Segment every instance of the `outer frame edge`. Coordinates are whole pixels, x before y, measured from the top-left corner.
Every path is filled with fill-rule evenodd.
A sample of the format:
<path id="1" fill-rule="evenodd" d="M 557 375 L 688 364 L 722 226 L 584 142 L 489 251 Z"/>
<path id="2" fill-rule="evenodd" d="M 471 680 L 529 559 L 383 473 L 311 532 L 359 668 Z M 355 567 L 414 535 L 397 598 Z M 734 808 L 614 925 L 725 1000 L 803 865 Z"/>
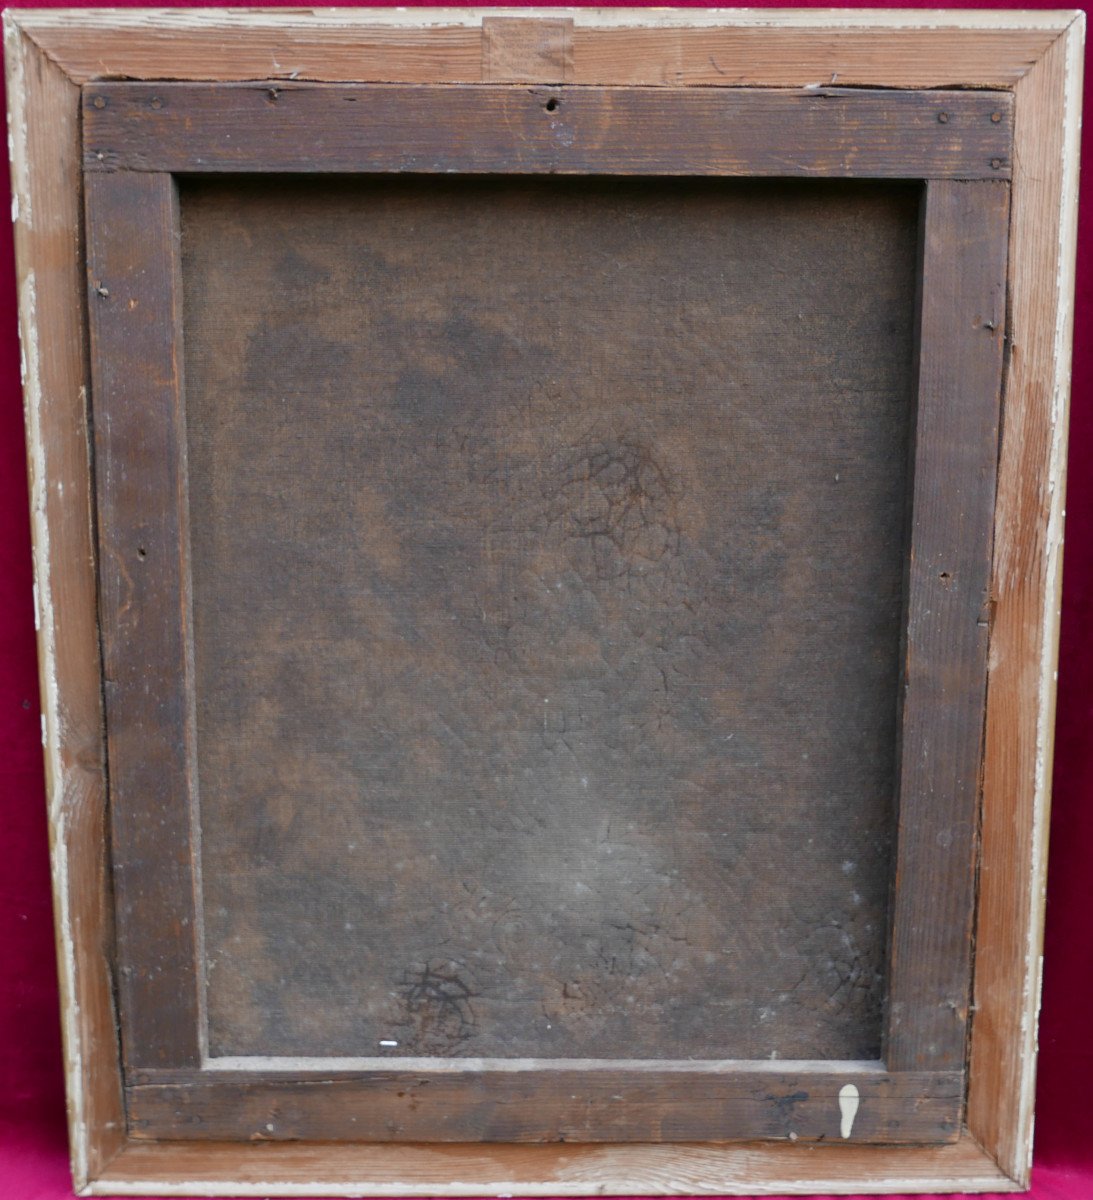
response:
<path id="1" fill-rule="evenodd" d="M 1084 38 L 1084 14 L 1076 10 L 1061 10 L 1057 13 L 1022 14 L 997 25 L 978 20 L 944 22 L 943 28 L 1056 30 L 1067 40 L 1069 65 L 1066 103 L 1069 111 L 1067 145 L 1071 148 L 1066 167 L 1074 194 L 1062 196 L 1064 253 L 1059 282 L 1061 317 L 1056 331 L 1055 372 L 1057 390 L 1052 449 L 1057 485 L 1052 517 L 1057 541 L 1052 550 L 1053 566 L 1046 607 L 1038 721 L 1041 771 L 1050 760 L 1050 736 L 1055 694 L 1054 673 L 1058 642 L 1058 590 L 1061 577 L 1061 527 L 1068 391 L 1066 381 L 1071 335 L 1073 275 L 1073 230 L 1076 223 L 1077 138 L 1080 127 L 1081 55 Z M 90 1134 L 82 1119 L 84 1107 L 80 1034 L 69 1028 L 69 1004 L 79 987 L 72 959 L 60 958 L 62 996 L 67 996 L 65 1019 L 65 1062 L 73 1175 L 77 1192 L 88 1195 L 125 1194 L 280 1195 L 361 1194 L 360 1186 L 320 1184 L 310 1193 L 293 1184 L 285 1191 L 278 1184 L 242 1185 L 226 1182 L 189 1184 L 164 1180 L 127 1181 L 107 1168 L 89 1177 Z M 27 201 L 25 124 L 22 141 L 14 132 L 18 119 L 25 120 L 24 55 L 32 53 L 59 67 L 62 62 L 44 48 L 33 33 L 37 28 L 60 40 L 73 19 L 97 29 L 122 29 L 144 23 L 144 16 L 160 16 L 180 33 L 204 25 L 192 13 L 164 10 L 137 13 L 97 12 L 92 22 L 86 9 L 39 10 L 10 8 L 3 15 L 6 63 L 12 127 L 9 145 L 12 160 L 13 188 L 23 204 Z M 981 1181 L 959 1180 L 962 1189 L 1013 1191 L 1027 1188 L 1032 1119 L 1031 1108 L 1034 1062 L 1026 1065 L 1018 1123 L 1025 1128 L 1019 1136 L 1027 1159 L 998 1175 L 985 1173 Z M 43 684 L 43 714 L 46 719 L 47 784 L 51 813 L 59 804 L 60 784 L 49 772 L 59 750 L 57 735 L 61 714 L 56 698 L 50 698 L 44 680 L 51 652 L 40 623 L 38 638 Z M 71 938 L 72 923 L 65 893 L 67 861 L 55 858 L 53 865 L 54 904 L 59 928 L 64 923 Z M 1046 838 L 1042 840 L 1037 879 L 1039 893 L 1028 932 L 1036 964 L 1042 944 L 1043 868 Z M 824 21 L 809 15 L 780 23 L 772 10 L 759 10 L 765 19 L 754 24 L 786 24 L 798 28 L 865 28 L 857 22 Z M 458 24 L 477 23 L 484 11 L 493 16 L 510 14 L 527 17 L 539 11 L 554 17 L 568 10 L 460 10 Z M 893 22 L 872 21 L 877 28 L 939 28 L 938 23 L 903 19 L 908 15 L 894 10 L 884 15 L 873 10 L 871 17 L 892 16 Z M 20 335 L 24 339 L 37 328 L 34 304 L 27 301 L 20 288 Z M 35 530 L 35 579 L 38 586 L 49 577 L 48 543 L 41 546 Z M 385 24 L 423 27 L 441 22 L 423 17 L 418 21 L 385 9 Z M 256 9 L 252 12 L 270 24 L 299 23 L 299 18 L 278 11 Z M 1025 991 L 1031 1013 L 1030 1044 L 1035 1047 L 1035 1015 L 1039 1006 L 1038 986 Z M 413 1189 L 398 1183 L 390 1194 L 435 1194 L 435 1187 Z M 540 1194 L 582 1194 L 577 1190 L 550 1183 Z M 51 819 L 50 837 L 55 847 L 64 842 L 64 831 Z M 597 10 L 574 10 L 590 24 L 601 24 Z M 730 21 L 748 10 L 716 10 L 702 15 L 710 19 L 719 11 Z M 914 1183 L 914 1190 L 934 1190 L 947 1185 L 940 1179 L 926 1184 Z M 608 10 L 612 20 L 604 25 L 623 25 L 620 10 Z M 360 16 L 375 24 L 376 10 L 358 10 Z M 1046 784 L 1040 823 L 1046 834 Z M 701 26 L 715 28 L 726 21 L 704 20 Z M 482 1185 L 473 1185 L 468 1192 L 451 1194 L 482 1194 Z M 27 273 L 18 248 L 20 280 Z M 889 1179 L 877 1186 L 887 1190 L 897 1182 Z M 127 1156 L 125 1146 L 113 1161 L 120 1162 Z M 47 609 L 40 597 L 36 615 Z M 634 20 L 635 27 L 646 27 L 650 22 Z M 351 30 L 363 22 L 344 22 Z M 693 23 L 682 20 L 671 25 L 684 26 Z M 31 475 L 32 502 L 36 477 Z M 28 371 L 27 387 L 35 382 Z M 832 1186 L 814 1182 L 808 1187 Z M 521 1188 L 518 1194 L 535 1194 Z M 240 19 L 246 25 L 250 13 Z M 860 1183 L 851 1188 L 862 1192 Z M 782 1186 L 765 1190 L 787 1190 Z"/>

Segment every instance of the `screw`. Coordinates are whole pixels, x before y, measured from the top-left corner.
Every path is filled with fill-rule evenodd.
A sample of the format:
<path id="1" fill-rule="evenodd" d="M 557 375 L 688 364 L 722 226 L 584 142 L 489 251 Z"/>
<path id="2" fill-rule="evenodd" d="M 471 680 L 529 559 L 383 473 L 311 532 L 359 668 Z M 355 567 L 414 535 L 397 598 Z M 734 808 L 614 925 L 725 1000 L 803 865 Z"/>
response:
<path id="1" fill-rule="evenodd" d="M 948 123 L 949 119 L 949 114 L 945 112 L 938 113 L 938 121 L 943 124 Z"/>
<path id="2" fill-rule="evenodd" d="M 152 98 L 151 103 L 151 108 L 158 110 L 162 108 L 163 104 L 162 100 L 157 96 Z"/>

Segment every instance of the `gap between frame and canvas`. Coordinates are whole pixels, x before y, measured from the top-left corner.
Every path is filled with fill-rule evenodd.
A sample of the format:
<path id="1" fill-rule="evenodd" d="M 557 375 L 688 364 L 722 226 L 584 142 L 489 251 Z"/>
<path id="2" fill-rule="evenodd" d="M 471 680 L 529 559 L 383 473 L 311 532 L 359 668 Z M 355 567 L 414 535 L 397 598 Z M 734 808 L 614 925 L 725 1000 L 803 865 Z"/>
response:
<path id="1" fill-rule="evenodd" d="M 1015 1190 L 1028 1179 L 1057 631 L 1083 21 L 1081 14 L 776 12 L 674 13 L 639 11 L 463 9 L 321 13 L 9 11 L 6 16 L 13 169 L 43 711 L 73 1163 L 76 1186 L 97 1194 L 240 1194 L 579 1194 L 590 1191 L 742 1192 Z M 523 1147 L 505 1157 L 479 1147 L 444 1151 L 407 1147 L 419 1159 L 399 1177 L 388 1147 L 227 1147 L 125 1146 L 120 1102 L 108 1065 L 116 1055 L 106 959 L 107 879 L 102 859 L 104 778 L 86 441 L 83 339 L 83 278 L 79 264 L 77 84 L 105 73 L 164 78 L 164 30 L 199 47 L 268 29 L 270 40 L 305 33 L 313 61 L 335 65 L 299 78 L 342 78 L 357 42 L 369 41 L 368 63 L 395 61 L 390 74 L 420 80 L 482 69 L 475 42 L 483 15 L 572 20 L 597 74 L 611 75 L 611 55 L 625 44 L 630 75 L 635 37 L 676 66 L 634 83 L 799 86 L 815 81 L 778 59 L 778 40 L 838 28 L 839 50 L 859 71 L 837 80 L 852 85 L 892 78 L 879 39 L 895 34 L 938 38 L 929 68 L 914 60 L 899 86 L 1015 86 L 1020 101 L 1013 224 L 1030 242 L 1037 226 L 1049 242 L 1011 255 L 1015 326 L 1002 453 L 1003 470 L 1029 482 L 1001 499 L 996 520 L 996 620 L 988 710 L 986 787 L 1008 819 L 986 823 L 984 848 L 1028 865 L 1023 876 L 1006 876 L 1020 896 L 1010 905 L 996 880 L 984 879 L 984 895 L 1018 930 L 993 968 L 980 957 L 973 1062 L 969 1125 L 989 1154 L 969 1135 L 952 1147 L 901 1152 L 915 1157 L 877 1173 L 866 1150 L 854 1172 L 848 1158 L 791 1146 L 630 1147 L 617 1157 L 610 1147 Z M 749 78 L 728 77 L 720 54 L 708 68 L 679 46 L 697 30 L 724 40 L 739 29 L 758 41 Z M 988 68 L 945 46 L 966 32 L 1025 40 L 1026 52 L 994 53 Z M 1019 1028 L 997 1027 L 1002 991 L 1021 985 Z M 1010 689 L 1034 698 L 1035 728 L 997 698 Z M 1036 116 L 1059 123 L 1045 138 L 1022 130 Z M 232 46 L 240 71 L 261 65 Z M 1052 264 L 1051 278 L 1034 272 L 1036 254 Z M 1019 1037 L 1021 1053 L 1004 1055 L 1008 1037 Z M 54 247 L 48 274 L 39 266 L 49 243 Z M 1046 407 L 1036 408 L 1036 391 L 1048 393 Z M 434 37 L 453 50 L 430 51 Z M 46 173 L 42 148 L 55 150 Z M 996 1097 L 1016 1100 L 1001 1112 Z"/>

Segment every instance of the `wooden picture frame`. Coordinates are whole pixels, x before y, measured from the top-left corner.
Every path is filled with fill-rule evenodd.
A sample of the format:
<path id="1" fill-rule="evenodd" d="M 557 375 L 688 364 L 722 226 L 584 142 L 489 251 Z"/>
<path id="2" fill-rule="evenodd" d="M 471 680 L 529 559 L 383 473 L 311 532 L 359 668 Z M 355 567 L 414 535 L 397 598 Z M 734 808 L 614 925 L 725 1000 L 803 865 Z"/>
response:
<path id="1" fill-rule="evenodd" d="M 928 23 L 904 14 L 702 14 L 359 11 L 309 18 L 256 11 L 248 14 L 8 12 L 6 30 L 44 706 L 74 1180 L 88 1194 L 555 1194 L 1016 1189 L 1027 1183 L 1058 592 L 1082 20 L 1079 14 L 950 14 Z M 429 1077 L 437 1097 L 416 1118 L 391 1096 L 429 1072 L 344 1071 L 333 1105 L 295 1069 L 256 1077 L 202 1065 L 190 859 L 188 712 L 191 707 L 180 402 L 176 176 L 274 171 L 855 177 L 924 180 L 914 493 L 906 616 L 900 817 L 883 1062 L 720 1067 L 717 1095 L 702 1090 L 704 1069 L 649 1061 L 567 1075 L 560 1089 L 485 1065 Z M 862 1114 L 830 1145 L 848 1085 Z M 368 109 L 368 123 L 347 125 L 344 102 Z M 573 1080 L 586 1116 L 574 1126 Z M 266 1117 L 292 1111 L 285 1134 Z M 585 1106 L 605 1086 L 613 1105 Z M 716 136 L 732 120 L 731 146 Z"/>

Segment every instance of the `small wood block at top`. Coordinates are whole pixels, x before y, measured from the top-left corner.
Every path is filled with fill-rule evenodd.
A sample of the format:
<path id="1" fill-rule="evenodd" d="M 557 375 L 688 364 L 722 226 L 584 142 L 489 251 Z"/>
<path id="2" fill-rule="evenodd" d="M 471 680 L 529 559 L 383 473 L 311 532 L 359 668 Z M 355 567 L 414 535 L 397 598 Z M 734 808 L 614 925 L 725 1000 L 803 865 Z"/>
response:
<path id="1" fill-rule="evenodd" d="M 488 82 L 518 82 L 563 83 L 571 73 L 573 20 L 568 18 L 551 19 L 537 18 L 485 17 L 482 23 L 483 81 Z"/>

